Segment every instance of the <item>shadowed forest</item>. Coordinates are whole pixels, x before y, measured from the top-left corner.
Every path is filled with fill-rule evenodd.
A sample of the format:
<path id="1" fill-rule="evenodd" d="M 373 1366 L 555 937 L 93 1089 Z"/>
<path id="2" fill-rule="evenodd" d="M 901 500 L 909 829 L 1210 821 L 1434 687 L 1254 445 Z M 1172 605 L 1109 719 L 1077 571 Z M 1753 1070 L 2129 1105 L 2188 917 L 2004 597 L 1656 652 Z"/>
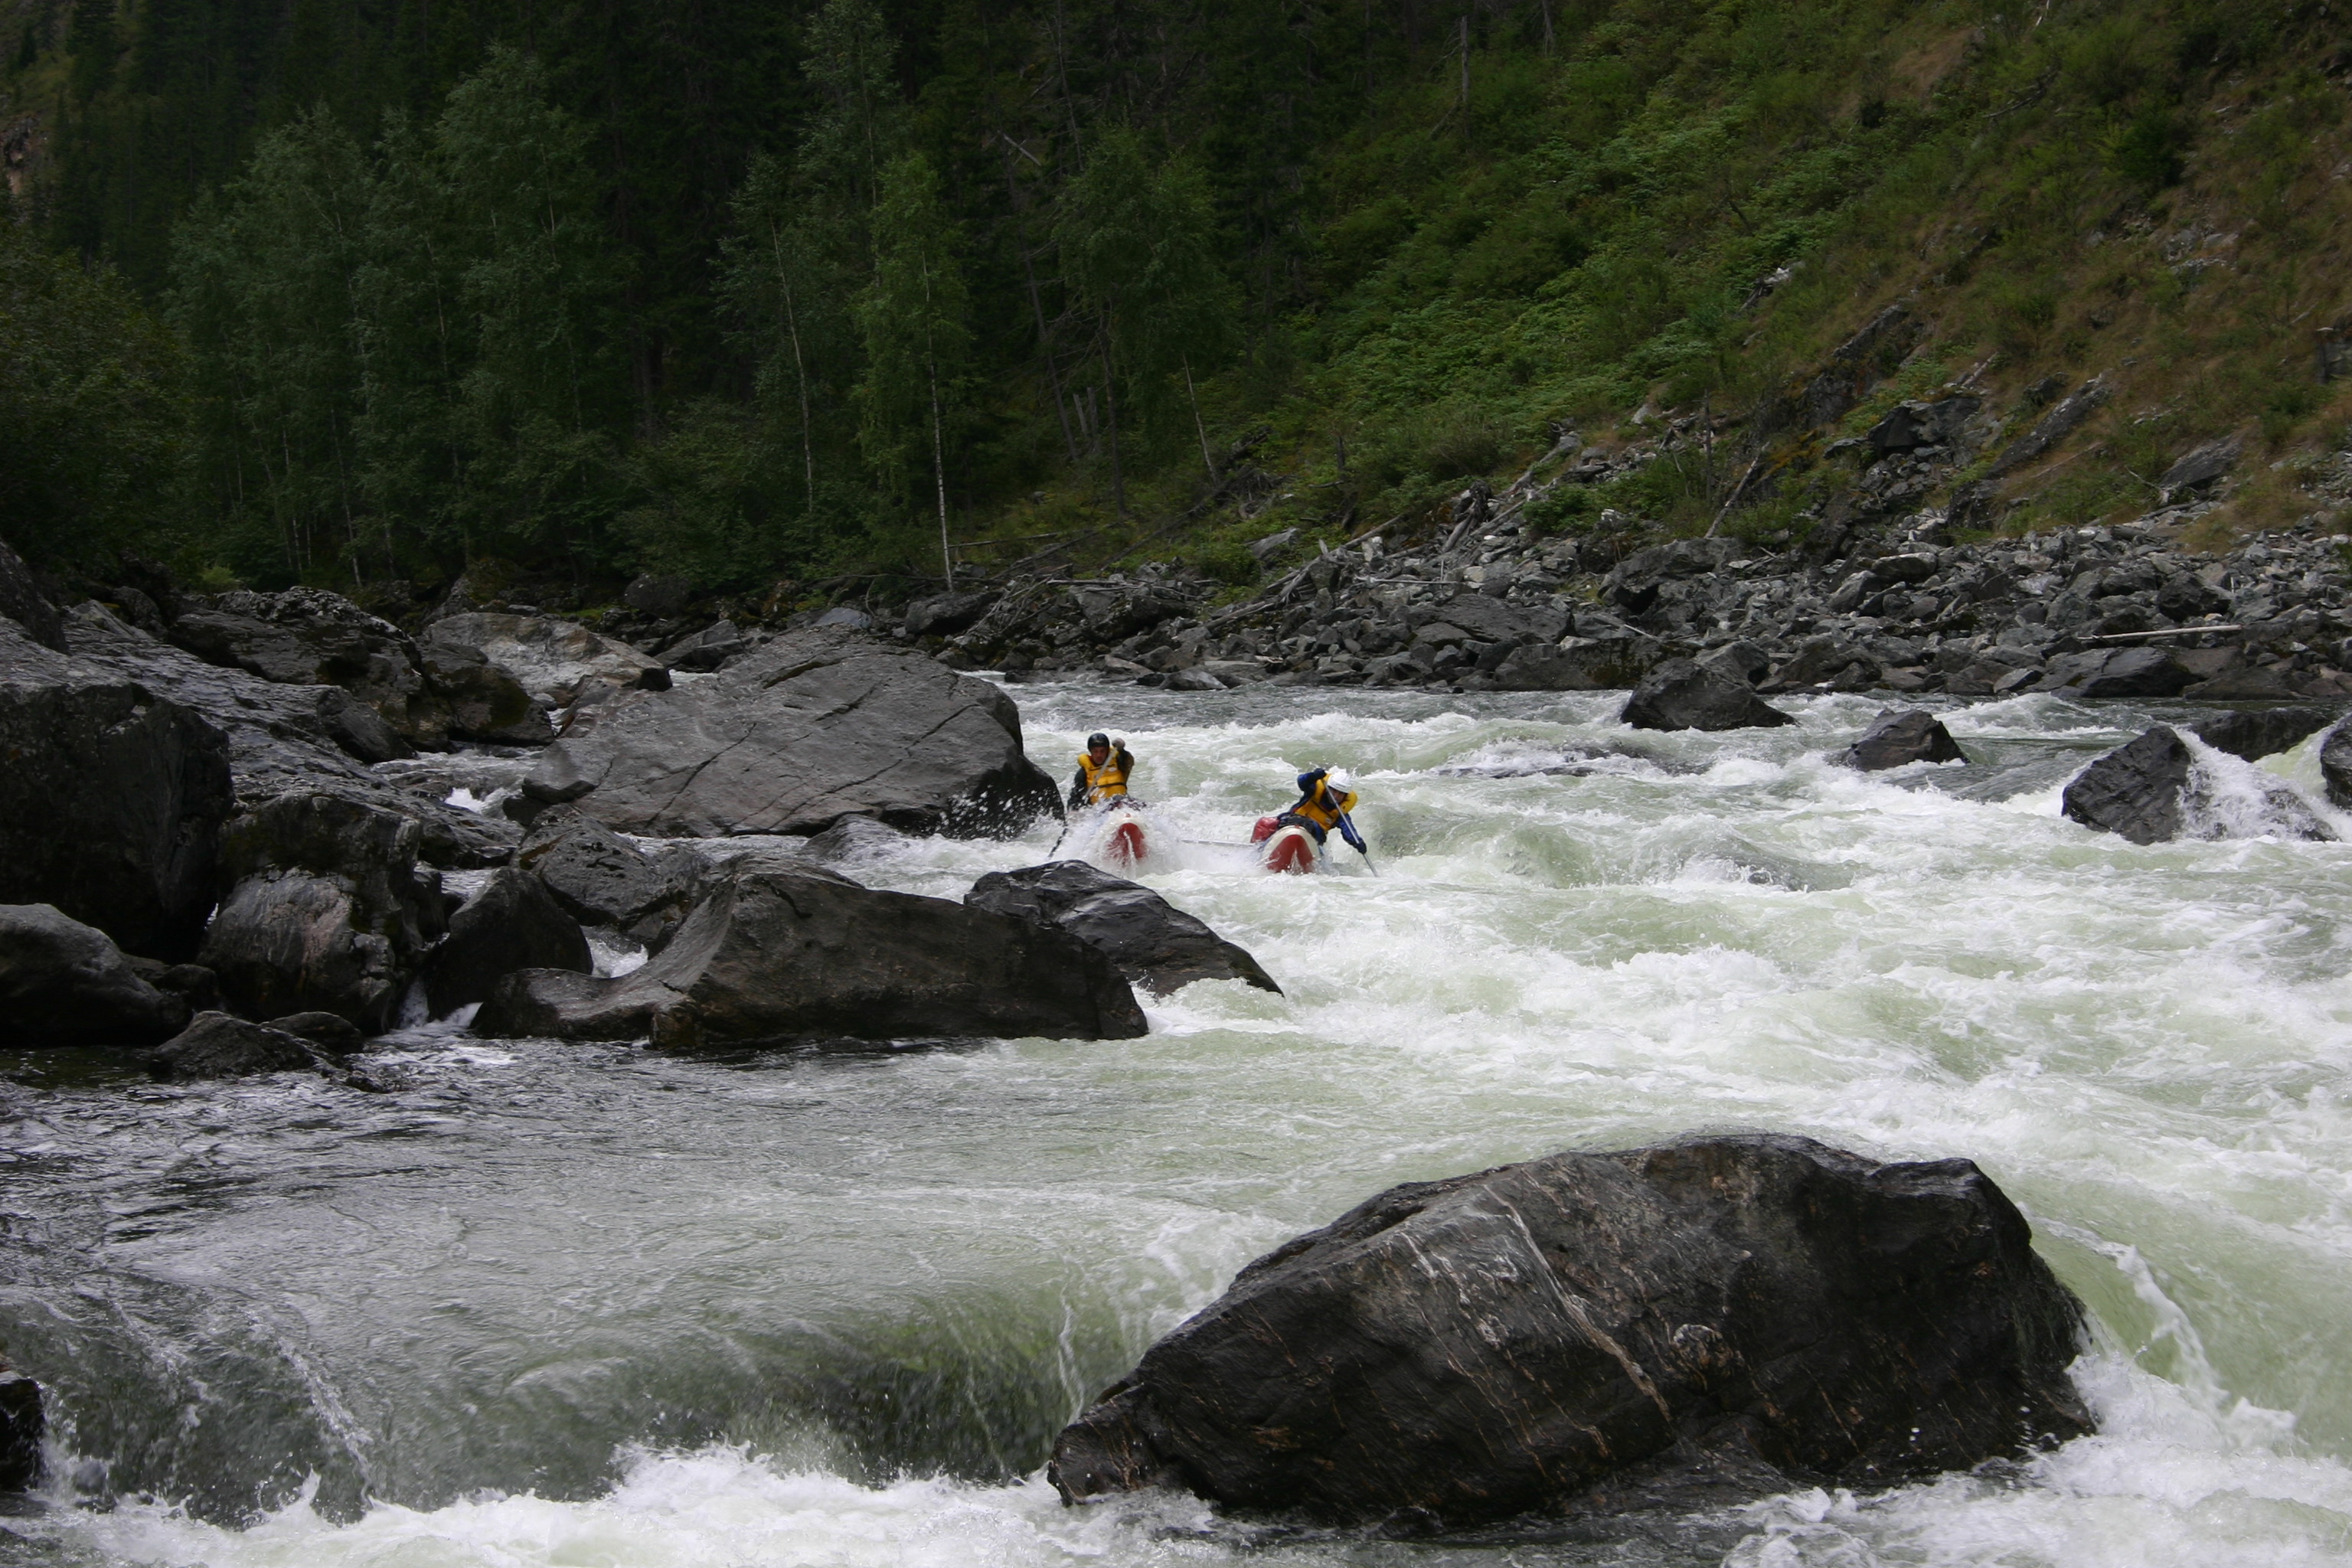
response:
<path id="1" fill-rule="evenodd" d="M 585 609 L 650 571 L 775 611 L 851 593 L 936 591 L 948 556 L 976 576 L 1048 549 L 1086 568 L 1163 557 L 1234 584 L 1261 569 L 1244 543 L 1294 527 L 1305 550 L 1399 517 L 1436 525 L 1465 482 L 1517 472 L 1570 429 L 1604 447 L 1664 413 L 1705 414 L 1703 443 L 1543 504 L 1542 527 L 1801 537 L 1820 510 L 1816 450 L 1768 449 L 1773 402 L 1890 301 L 1932 328 L 1850 425 L 1952 384 L 2030 423 L 2039 388 L 2100 373 L 2111 395 L 2089 439 L 2059 464 L 2014 478 L 1988 530 L 2136 516 L 2168 462 L 2218 434 L 2247 430 L 2263 459 L 2203 528 L 2220 536 L 2336 506 L 2335 332 L 2347 323 L 2347 48 L 2325 5 L 2280 0 L 1791 0 L 1773 5 L 1664 0 L 874 0 L 595 6 L 532 0 L 21 0 L 1 10 L 0 132 L 10 207 L 0 231 L 0 513 L 9 541 L 52 573 L 105 582 L 129 551 L 199 586 L 330 584 L 396 616 L 465 570 Z"/>

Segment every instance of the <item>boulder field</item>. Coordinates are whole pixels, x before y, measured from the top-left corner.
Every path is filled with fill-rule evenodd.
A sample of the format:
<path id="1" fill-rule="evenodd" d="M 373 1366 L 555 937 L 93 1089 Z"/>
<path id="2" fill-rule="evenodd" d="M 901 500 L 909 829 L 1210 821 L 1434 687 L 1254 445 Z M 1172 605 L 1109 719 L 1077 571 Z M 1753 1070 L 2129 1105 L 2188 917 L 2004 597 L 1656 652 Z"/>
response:
<path id="1" fill-rule="evenodd" d="M 1160 1340 L 1056 1438 L 1048 1475 L 1068 1503 L 1149 1487 L 1178 1487 L 1229 1507 L 1416 1534 L 1511 1519 L 1703 1506 L 1805 1485 L 1872 1488 L 2023 1455 L 2093 1428 L 2066 1370 L 2083 1345 L 2084 1309 L 2034 1253 L 2027 1221 L 1970 1161 L 1883 1163 L 1801 1138 L 1760 1134 L 1700 1138 L 1611 1153 L 1568 1152 L 1467 1175 L 1394 1187 L 1247 1266 L 1220 1299 Z"/>

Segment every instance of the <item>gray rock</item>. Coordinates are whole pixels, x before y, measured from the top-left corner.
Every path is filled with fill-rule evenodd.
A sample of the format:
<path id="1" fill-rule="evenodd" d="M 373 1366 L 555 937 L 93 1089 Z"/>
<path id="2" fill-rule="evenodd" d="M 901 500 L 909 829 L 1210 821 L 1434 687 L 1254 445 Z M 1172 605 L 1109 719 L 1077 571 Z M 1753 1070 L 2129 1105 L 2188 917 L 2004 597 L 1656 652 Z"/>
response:
<path id="1" fill-rule="evenodd" d="M 684 851 L 656 860 L 600 822 L 572 806 L 555 806 L 541 814 L 517 851 L 516 864 L 537 876 L 562 910 L 578 922 L 620 929 L 648 948 L 658 948 L 684 918 L 691 901 L 694 881 Z"/>
<path id="2" fill-rule="evenodd" d="M 2326 734 L 2320 752 L 2320 763 L 2326 794 L 2331 803 L 2340 809 L 2352 810 L 2352 720 L 2340 721 Z"/>
<path id="3" fill-rule="evenodd" d="M 994 605 L 1000 595 L 992 592 L 960 592 L 937 595 L 908 605 L 902 624 L 911 637 L 949 637 L 970 629 Z"/>
<path id="4" fill-rule="evenodd" d="M 749 647 L 740 632 L 730 620 L 722 619 L 712 626 L 685 638 L 665 649 L 662 657 L 670 668 L 693 672 L 707 672 L 716 669 Z"/>
<path id="5" fill-rule="evenodd" d="M 1889 770 L 1917 762 L 1938 763 L 1968 760 L 1946 727 L 1934 715 L 1920 710 L 1882 711 L 1855 744 L 1832 755 L 1832 762 L 1864 772 Z"/>
<path id="6" fill-rule="evenodd" d="M 812 624 L 816 628 L 859 632 L 870 630 L 874 625 L 873 617 L 861 610 L 847 605 L 837 605 L 819 615 Z"/>
<path id="7" fill-rule="evenodd" d="M 1217 691 L 1227 689 L 1227 681 L 1200 665 L 1176 671 L 1167 677 L 1162 689 L 1174 691 L 1195 692 Z"/>
<path id="8" fill-rule="evenodd" d="M 325 1065 L 318 1049 L 301 1037 L 218 1012 L 199 1013 L 182 1032 L 154 1049 L 149 1060 L 158 1077 L 185 1080 L 226 1079 L 291 1070 L 314 1070 Z"/>
<path id="9" fill-rule="evenodd" d="M 481 650 L 461 645 L 427 643 L 422 651 L 425 668 L 449 707 L 448 731 L 453 738 L 508 745 L 544 746 L 556 737 L 546 710 L 505 669 L 490 664 Z"/>
<path id="10" fill-rule="evenodd" d="M 2115 833 L 2140 846 L 2170 841 L 2181 833 L 2193 762 L 2192 752 L 2170 727 L 2158 725 L 2091 763 L 2064 790 L 2062 809 L 2065 816 L 2092 828 Z"/>
<path id="11" fill-rule="evenodd" d="M 190 1015 L 184 1001 L 147 983 L 102 931 L 70 919 L 47 903 L 0 906 L 0 1041 L 12 1049 L 88 1045 L 150 1046 L 177 1031 Z"/>
<path id="12" fill-rule="evenodd" d="M 539 878 L 520 868 L 507 868 L 493 871 L 485 885 L 449 919 L 447 933 L 425 960 L 421 975 L 430 1016 L 440 1018 L 468 1004 L 485 1001 L 505 975 L 525 968 L 590 973 L 594 963 L 582 929 Z"/>
<path id="13" fill-rule="evenodd" d="M 84 605 L 67 616 L 67 634 L 77 674 L 120 680 L 194 712 L 226 737 L 230 776 L 237 805 L 249 810 L 290 790 L 332 793 L 412 818 L 420 826 L 424 856 L 435 865 L 462 868 L 505 863 L 520 834 L 509 823 L 445 805 L 438 796 L 415 794 L 385 781 L 341 750 L 320 715 L 321 700 L 340 703 L 343 694 L 332 688 L 292 686 L 269 682 L 241 670 L 214 666 Z M 14 679 L 7 637 L 0 631 L 0 684 Z"/>
<path id="14" fill-rule="evenodd" d="M 740 868 L 717 885 L 662 951 L 625 977 L 602 979 L 551 970 L 524 970 L 504 980 L 474 1022 L 480 1034 L 580 1039 L 647 1038 L 669 1049 L 845 1037 L 872 1040 L 934 1037 L 1135 1037 L 1147 1030 L 1130 989 L 1105 954 L 1066 932 L 950 901 L 866 889 L 816 870 Z"/>
<path id="15" fill-rule="evenodd" d="M 1732 539 L 1689 539 L 1675 541 L 1638 552 L 1615 566 L 1604 579 L 1603 595 L 1612 603 L 1633 615 L 1646 614 L 1657 601 L 1664 583 L 1711 574 L 1738 557 L 1742 545 Z"/>
<path id="16" fill-rule="evenodd" d="M 634 647 L 568 621 L 541 616 L 472 612 L 438 619 L 427 627 L 422 643 L 427 650 L 467 648 L 509 675 L 535 700 L 559 710 L 600 700 L 626 690 L 666 690 L 669 683 L 667 668 Z"/>
<path id="17" fill-rule="evenodd" d="M 1556 644 L 1538 643 L 1511 649 L 1492 672 L 1500 689 L 1568 691 L 1631 689 L 1658 658 L 1658 645 L 1650 639 L 1622 636 L 1604 638 L 1566 637 Z"/>
<path id="18" fill-rule="evenodd" d="M 2052 658 L 2036 689 L 2087 698 L 2143 697 L 2172 697 L 2196 683 L 2197 676 L 2165 649 L 2144 647 L 2111 649 L 2094 649 Z"/>
<path id="19" fill-rule="evenodd" d="M 1621 721 L 1635 728 L 1666 731 L 1695 730 L 1713 731 L 1741 728 L 1786 726 L 1797 722 L 1792 717 L 1763 702 L 1751 689 L 1685 658 L 1668 660 L 1647 674 L 1619 713 Z"/>
<path id="20" fill-rule="evenodd" d="M 620 705 L 584 738 L 561 740 L 545 753 L 525 786 L 536 798 L 577 798 L 586 813 L 622 831 L 666 837 L 719 837 L 747 833 L 815 834 L 845 816 L 862 814 L 908 829 L 966 837 L 1013 833 L 1060 807 L 1055 785 L 1023 752 L 1018 708 L 992 683 L 961 676 L 916 651 L 840 634 L 805 633 L 779 637 L 710 679 Z"/>
<path id="21" fill-rule="evenodd" d="M 2110 391 L 2102 379 L 2096 377 L 2051 408 L 2032 427 L 1997 455 L 1988 472 L 1988 478 L 1998 479 L 2028 465 L 2055 447 L 2105 405 Z"/>
<path id="22" fill-rule="evenodd" d="M 303 587 L 269 594 L 238 591 L 209 599 L 189 598 L 163 637 L 214 665 L 244 670 L 273 683 L 340 688 L 372 716 L 400 739 L 393 751 L 361 721 L 346 721 L 359 747 L 345 747 L 364 762 L 410 754 L 409 747 L 444 748 L 448 737 L 447 702 L 425 672 L 425 661 L 415 642 L 398 628 L 331 591 Z M 332 716 L 339 706 L 322 704 L 321 711 Z"/>
<path id="23" fill-rule="evenodd" d="M 2083 1347 L 2084 1310 L 2034 1252 L 2028 1222 L 1970 1161 L 1884 1164 L 1797 1137 L 1708 1137 L 1613 1153 L 1564 1153 L 1461 1177 L 1397 1186 L 1244 1268 L 1223 1296 L 1158 1342 L 1056 1440 L 1048 1474 L 1067 1502 L 1160 1485 L 1183 1487 L 1221 1504 L 1413 1534 L 1537 1513 L 1555 1517 L 1704 1506 L 1808 1485 L 1873 1488 L 2028 1453 L 2093 1429 L 2066 1369 Z"/>
<path id="24" fill-rule="evenodd" d="M 51 905 L 143 956 L 177 960 L 192 953 L 213 900 L 215 836 L 234 807 L 228 740 L 200 714 L 113 670 L 58 654 L 0 620 L 0 903 Z"/>
<path id="25" fill-rule="evenodd" d="M 1084 861 L 1068 860 L 982 876 L 963 899 L 966 905 L 1060 928 L 1106 953 L 1132 984 L 1160 996 L 1199 980 L 1240 979 L 1257 988 L 1280 994 L 1280 988 L 1245 950 L 1220 937 L 1202 921 L 1178 910 L 1151 889 L 1109 874 Z"/>
<path id="26" fill-rule="evenodd" d="M 1808 638 L 1787 662 L 1775 670 L 1772 682 L 1780 689 L 1821 686 L 1834 682 L 1849 669 L 1859 666 L 1861 682 L 1875 677 L 1880 666 L 1861 646 L 1831 635 Z"/>
<path id="27" fill-rule="evenodd" d="M 808 840 L 804 850 L 810 858 L 823 862 L 853 863 L 883 858 L 896 853 L 912 841 L 909 835 L 865 816 L 845 816 Z"/>
<path id="28" fill-rule="evenodd" d="M 2200 721 L 2190 727 L 2190 731 L 2213 748 L 2250 762 L 2285 751 L 2334 722 L 2338 715 L 2326 709 L 2304 707 L 2240 710 Z"/>
<path id="29" fill-rule="evenodd" d="M 0 542 L 0 616 L 11 620 L 29 640 L 61 654 L 68 649 L 62 617 L 43 592 L 34 574 L 5 542 Z"/>
<path id="30" fill-rule="evenodd" d="M 1949 447 L 1958 442 L 1968 421 L 1982 408 L 1982 399 L 1970 395 L 1954 395 L 1932 402 L 1916 401 L 1900 404 L 1868 431 L 1864 438 L 1875 452 L 1883 456 L 1928 447 Z"/>
<path id="31" fill-rule="evenodd" d="M 2280 668 L 2250 665 L 2240 662 L 2214 676 L 2188 686 L 2179 692 L 2182 697 L 2201 701 L 2240 701 L 2284 700 L 2301 695 Z"/>
<path id="32" fill-rule="evenodd" d="M 1771 658 L 1768 650 L 1755 641 L 1741 639 L 1703 654 L 1697 660 L 1700 666 L 1727 679 L 1752 686 L 1761 679 L 1769 668 Z"/>
<path id="33" fill-rule="evenodd" d="M 2243 453 L 2243 437 L 2234 434 L 2201 445 L 2180 458 L 2165 472 L 2158 484 L 2168 504 L 2177 494 L 2207 487 L 2228 473 Z"/>
<path id="34" fill-rule="evenodd" d="M 1272 672 L 1255 659 L 1211 659 L 1194 667 L 1197 671 L 1213 677 L 1225 688 L 1254 684 L 1268 679 Z"/>
<path id="35" fill-rule="evenodd" d="M 337 1014 L 373 1035 L 390 1026 L 400 996 L 431 940 L 443 927 L 437 888 L 420 881 L 415 862 L 421 830 L 409 818 L 336 795 L 291 792 L 234 821 L 223 834 L 223 869 L 231 885 L 206 932 L 199 961 L 217 973 L 224 994 L 239 1009 L 257 1017 L 318 1010 Z"/>
<path id="36" fill-rule="evenodd" d="M 646 574 L 633 580 L 623 592 L 623 603 L 628 607 L 656 617 L 667 618 L 679 615 L 692 599 L 694 589 L 691 581 L 678 576 Z"/>
<path id="37" fill-rule="evenodd" d="M 302 1012 L 268 1020 L 266 1027 L 303 1040 L 331 1058 L 341 1058 L 357 1052 L 363 1047 L 366 1038 L 357 1026 L 336 1015 L 320 1012 Z"/>

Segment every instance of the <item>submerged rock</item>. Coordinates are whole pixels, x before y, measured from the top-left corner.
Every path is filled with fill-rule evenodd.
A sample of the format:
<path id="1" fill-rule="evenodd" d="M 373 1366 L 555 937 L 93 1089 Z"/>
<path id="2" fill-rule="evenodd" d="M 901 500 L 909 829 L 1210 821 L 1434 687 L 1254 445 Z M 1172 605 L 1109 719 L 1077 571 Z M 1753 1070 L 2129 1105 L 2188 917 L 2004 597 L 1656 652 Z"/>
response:
<path id="1" fill-rule="evenodd" d="M 622 831 L 668 837 L 719 837 L 749 833 L 815 834 L 845 816 L 865 815 L 902 828 L 969 837 L 1012 833 L 1059 809 L 1055 784 L 1024 756 L 1017 705 L 995 685 L 958 674 L 922 654 L 848 633 L 809 632 L 778 638 L 708 679 L 614 707 L 585 737 L 568 738 L 551 747 L 525 786 L 539 800 L 578 801 L 583 811 Z"/>
<path id="2" fill-rule="evenodd" d="M 982 876 L 964 897 L 964 904 L 1064 930 L 1107 954 L 1131 983 L 1162 996 L 1198 980 L 1240 979 L 1257 988 L 1280 994 L 1280 988 L 1252 955 L 1148 888 L 1105 872 L 1085 861 L 1068 860 Z"/>
<path id="3" fill-rule="evenodd" d="M 1620 712 L 1621 721 L 1635 728 L 1666 731 L 1694 730 L 1712 731 L 1751 727 L 1778 727 L 1796 723 L 1796 719 L 1761 700 L 1750 689 L 1686 658 L 1675 658 L 1655 668 L 1636 688 Z"/>
<path id="4" fill-rule="evenodd" d="M 197 1014 L 184 1031 L 157 1047 L 149 1058 L 156 1076 L 176 1079 L 226 1079 L 290 1070 L 313 1070 L 324 1065 L 317 1047 L 300 1036 L 218 1012 Z"/>
<path id="5" fill-rule="evenodd" d="M 146 957 L 180 958 L 194 951 L 213 900 L 216 833 L 234 809 L 227 741 L 219 730 L 180 703 L 159 698 L 142 684 L 54 652 L 0 620 L 0 903 L 51 905 Z"/>
<path id="6" fill-rule="evenodd" d="M 0 906 L 0 1042 L 9 1049 L 78 1045 L 151 1046 L 180 1029 L 190 1014 L 185 1002 L 147 982 L 102 931 L 69 918 L 47 903 Z"/>
<path id="7" fill-rule="evenodd" d="M 1221 1299 L 1165 1337 L 1056 1439 L 1049 1476 L 1067 1501 L 1165 1484 L 1232 1506 L 1407 1529 L 1471 1525 L 1534 1511 L 1575 1514 L 1805 1485 L 1871 1487 L 1971 1466 L 2087 1433 L 2093 1424 L 2065 1373 L 2081 1344 L 2083 1309 L 2032 1250 L 2030 1227 L 1996 1185 L 1968 1160 L 1881 1164 L 1800 1137 L 1749 1135 L 1697 1139 L 1610 1154 L 1566 1153 L 1469 1175 L 1395 1187 L 1248 1266 Z"/>
<path id="8" fill-rule="evenodd" d="M 342 1016 L 371 1034 L 385 1029 L 418 960 L 443 925 L 436 875 L 427 886 L 416 869 L 419 826 L 404 816 L 335 795 L 292 792 L 239 818 L 223 834 L 223 868 L 232 883 L 207 931 L 199 960 L 217 973 L 224 993 L 238 1009 L 258 1017 L 320 1010 Z"/>
<path id="9" fill-rule="evenodd" d="M 700 902 L 661 952 L 628 975 L 607 979 L 544 969 L 520 971 L 503 981 L 474 1022 L 480 1034 L 584 1039 L 646 1038 L 671 1049 L 842 1037 L 875 1040 L 923 1037 L 1127 1038 L 1146 1033 L 1145 1020 L 1126 981 L 1102 952 L 1064 931 L 941 900 L 867 889 L 813 867 L 738 868 Z"/>
<path id="10" fill-rule="evenodd" d="M 1831 758 L 1832 762 L 1864 772 L 1890 770 L 1917 762 L 1938 763 L 1967 761 L 1959 746 L 1938 719 L 1923 710 L 1883 711 L 1860 739 Z"/>
<path id="11" fill-rule="evenodd" d="M 593 959 L 580 924 L 562 908 L 545 884 L 530 871 L 506 867 L 491 873 L 484 886 L 449 918 L 447 933 L 426 959 L 421 975 L 430 1015 L 437 1019 L 467 1005 L 485 1001 L 507 974 L 527 968 L 590 973 Z"/>

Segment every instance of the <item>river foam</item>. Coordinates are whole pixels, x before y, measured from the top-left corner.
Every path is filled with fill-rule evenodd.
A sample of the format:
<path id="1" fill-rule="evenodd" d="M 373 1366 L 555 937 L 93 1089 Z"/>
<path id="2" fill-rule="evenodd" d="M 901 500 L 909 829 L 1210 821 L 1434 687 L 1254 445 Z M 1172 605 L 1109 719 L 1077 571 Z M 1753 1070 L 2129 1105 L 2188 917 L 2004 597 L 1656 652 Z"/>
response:
<path id="1" fill-rule="evenodd" d="M 113 1465 L 114 1502 L 0 1522 L 37 1560 L 79 1563 L 465 1564 L 1195 1563 L 2277 1564 L 2352 1561 L 2352 847 L 2263 835 L 2267 779 L 2322 813 L 2309 745 L 2238 778 L 2222 839 L 2137 847 L 2056 816 L 2065 778 L 2159 712 L 2027 697 L 1949 712 L 1970 763 L 1864 777 L 1825 763 L 1877 710 L 1857 697 L 1806 700 L 1797 728 L 1718 736 L 1633 734 L 1611 721 L 1612 699 L 1021 687 L 1031 749 L 1053 773 L 1093 728 L 1126 735 L 1161 847 L 1140 877 L 1257 954 L 1286 994 L 1207 984 L 1150 1005 L 1152 1034 L 1126 1043 L 1019 1042 L 868 1061 L 705 1061 L 420 1031 L 390 1053 L 399 1093 L 365 1099 L 286 1081 L 175 1089 L 59 1086 L 11 1102 L 12 1205 L 30 1239 L 0 1299 L 10 1352 L 61 1392 L 67 1447 Z M 1064 1511 L 1034 1472 L 1054 1426 L 1254 1256 L 1384 1186 L 1552 1152 L 1750 1126 L 1801 1131 L 1885 1157 L 1974 1156 L 2030 1212 L 2044 1255 L 2095 1310 L 2100 1343 L 2080 1370 L 2103 1432 L 2019 1466 L 1863 1498 L 1799 1493 L 1722 1517 L 1550 1541 L 1436 1544 L 1254 1534 L 1180 1498 Z M 1237 846 L 1312 764 L 1350 769 L 1373 857 L 1307 879 L 1253 875 Z M 956 898 L 981 871 L 1034 861 L 1058 830 L 1011 844 L 918 839 L 856 868 L 876 884 Z"/>

